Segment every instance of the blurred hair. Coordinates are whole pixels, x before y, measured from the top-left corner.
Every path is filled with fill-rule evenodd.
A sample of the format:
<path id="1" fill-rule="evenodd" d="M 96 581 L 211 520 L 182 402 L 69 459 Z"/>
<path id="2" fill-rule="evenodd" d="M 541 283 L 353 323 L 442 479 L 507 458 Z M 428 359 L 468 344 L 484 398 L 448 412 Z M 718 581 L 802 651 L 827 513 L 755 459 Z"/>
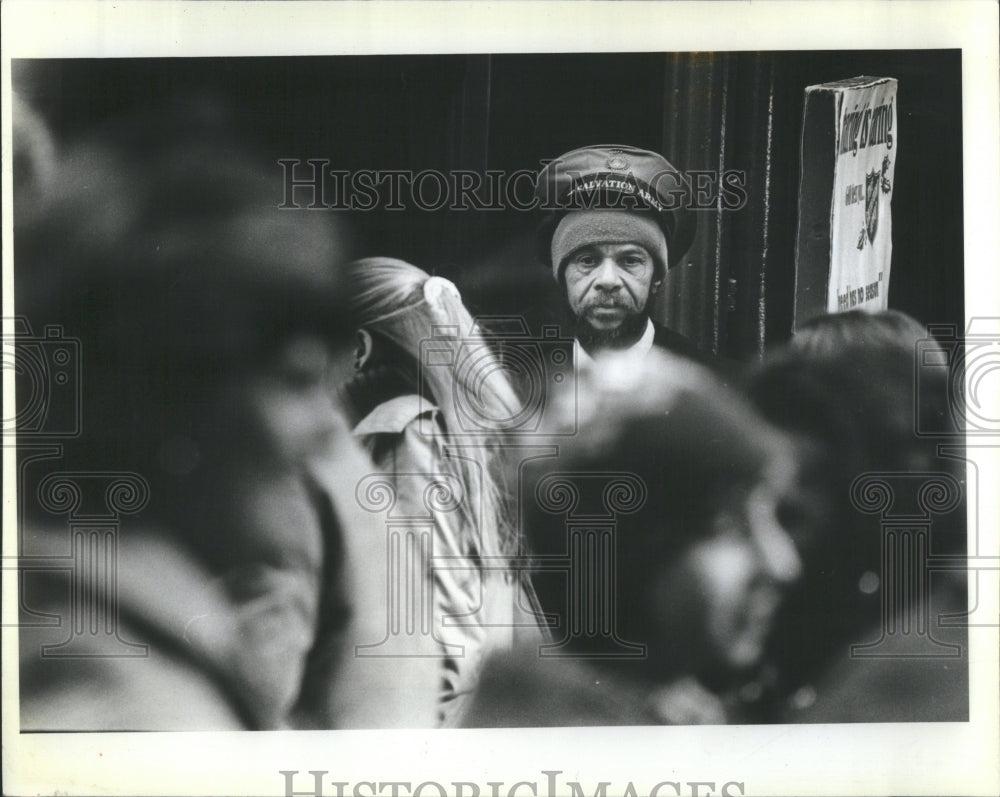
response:
<path id="1" fill-rule="evenodd" d="M 15 278 L 17 308 L 38 333 L 42 324 L 57 324 L 82 343 L 84 444 L 87 456 L 121 464 L 150 455 L 169 430 L 198 424 L 205 396 L 232 369 L 254 368 L 289 336 L 307 330 L 339 343 L 348 340 L 338 264 L 345 237 L 327 216 L 278 210 L 282 188 L 280 171 L 242 146 L 242 137 L 210 106 L 182 103 L 152 111 L 132 111 L 68 147 L 56 163 L 54 187 L 37 213 L 15 213 Z M 20 185 L 14 203 L 30 193 Z"/>
<path id="2" fill-rule="evenodd" d="M 462 438 L 460 449 L 443 458 L 445 467 L 452 467 L 473 500 L 462 503 L 469 530 L 479 537 L 474 541 L 481 555 L 494 557 L 511 554 L 515 538 L 501 487 L 503 419 L 516 417 L 521 405 L 502 372 L 501 366 L 458 294 L 446 289 L 437 294 L 433 308 L 424 297 L 424 286 L 431 277 L 419 268 L 401 260 L 375 257 L 355 261 L 348 266 L 348 293 L 352 323 L 370 332 L 381 357 L 402 361 L 394 363 L 412 376 L 414 386 L 418 378 L 430 395 L 424 396 L 438 406 L 447 436 L 463 432 L 471 422 L 475 424 L 475 433 Z M 449 365 L 421 363 L 421 344 L 433 338 L 437 351 L 446 346 L 450 353 Z"/>
<path id="3" fill-rule="evenodd" d="M 342 304 L 336 263 L 343 251 L 343 236 L 328 216 L 278 210 L 282 186 L 280 174 L 265 171 L 271 164 L 232 142 L 238 137 L 214 118 L 202 118 L 195 109 L 179 108 L 157 114 L 138 114 L 118 120 L 67 150 L 58 164 L 58 189 L 49 200 L 44 217 L 17 229 L 16 252 L 22 261 L 18 283 L 25 305 L 59 311 L 64 317 L 100 325 L 129 322 L 144 330 L 143 348 L 178 350 L 186 357 L 215 359 L 255 351 L 273 342 L 276 331 L 306 327 L 346 333 L 342 314 L 329 312 Z"/>
<path id="4" fill-rule="evenodd" d="M 14 190 L 18 200 L 15 206 L 16 223 L 23 225 L 44 207 L 56 183 L 57 151 L 54 139 L 46 123 L 15 91 L 12 95 L 12 136 L 14 149 L 12 163 Z"/>
<path id="5" fill-rule="evenodd" d="M 939 423 L 947 408 L 947 376 L 938 369 L 917 374 L 917 343 L 941 351 L 918 321 L 896 310 L 873 313 L 853 311 L 817 317 L 804 326 L 785 347 L 772 354 L 749 377 L 750 396 L 765 416 L 779 426 L 805 435 L 826 445 L 841 466 L 853 471 L 851 478 L 867 470 L 912 468 L 932 456 L 933 446 L 917 435 L 918 421 L 923 425 Z"/>
<path id="6" fill-rule="evenodd" d="M 746 389 L 766 419 L 797 436 L 811 452 L 799 483 L 801 500 L 814 505 L 801 507 L 803 529 L 798 539 L 805 575 L 790 595 L 774 641 L 785 668 L 797 676 L 807 677 L 810 669 L 827 661 L 864 628 L 876 622 L 880 613 L 879 593 L 860 589 L 860 578 L 867 572 L 880 572 L 883 539 L 879 517 L 860 512 L 851 501 L 851 484 L 865 473 L 903 473 L 953 470 L 956 463 L 937 458 L 936 440 L 918 435 L 918 426 L 940 423 L 947 409 L 947 375 L 939 368 L 919 373 L 918 348 L 941 351 L 917 321 L 897 311 L 871 313 L 856 311 L 819 317 L 805 326 L 789 344 L 771 354 L 750 373 Z M 934 550 L 963 549 L 965 526 L 953 517 L 935 523 Z"/>
<path id="7" fill-rule="evenodd" d="M 897 349 L 913 353 L 917 341 L 928 337 L 926 329 L 915 319 L 899 311 L 887 310 L 874 313 L 858 310 L 852 310 L 847 312 L 817 316 L 802 325 L 788 344 L 790 349 L 811 356 L 836 354 L 846 348 L 860 346 L 877 347 L 881 349 Z"/>
<path id="8" fill-rule="evenodd" d="M 642 483 L 642 503 L 634 512 L 614 514 L 615 598 L 619 632 L 624 640 L 649 644 L 651 653 L 678 645 L 680 640 L 656 639 L 655 630 L 662 627 L 663 607 L 656 607 L 652 596 L 657 582 L 691 545 L 714 534 L 714 519 L 725 510 L 740 510 L 748 493 L 778 460 L 790 456 L 786 438 L 759 417 L 745 400 L 698 366 L 654 353 L 633 379 L 642 389 L 626 389 L 604 381 L 584 386 L 579 433 L 565 441 L 560 437 L 558 458 L 534 459 L 525 469 L 523 483 L 525 532 L 534 549 L 543 555 L 567 555 L 567 524 L 565 514 L 546 509 L 541 492 L 549 478 L 563 473 L 579 487 L 579 500 L 572 513 L 595 518 L 609 514 L 604 487 L 611 474 L 630 474 Z M 536 584 L 543 609 L 565 608 L 566 582 L 559 578 L 539 578 Z M 572 638 L 577 650 L 598 653 L 608 640 L 596 636 Z M 685 625 L 683 615 L 695 612 L 699 596 L 692 594 L 692 605 L 671 607 L 675 627 Z M 662 656 L 641 666 L 663 668 Z M 678 660 L 665 666 L 685 666 Z"/>

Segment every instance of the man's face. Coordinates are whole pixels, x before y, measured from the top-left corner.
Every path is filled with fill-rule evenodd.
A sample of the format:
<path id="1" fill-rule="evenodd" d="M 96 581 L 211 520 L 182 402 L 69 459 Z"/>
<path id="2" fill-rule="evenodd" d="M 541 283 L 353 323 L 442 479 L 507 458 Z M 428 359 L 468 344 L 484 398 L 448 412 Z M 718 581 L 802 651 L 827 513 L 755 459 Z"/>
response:
<path id="1" fill-rule="evenodd" d="M 575 317 L 598 332 L 611 332 L 618 329 L 628 318 L 643 314 L 649 297 L 654 271 L 654 260 L 646 249 L 636 244 L 591 244 L 577 249 L 570 257 L 564 270 L 564 277 L 569 305 Z"/>

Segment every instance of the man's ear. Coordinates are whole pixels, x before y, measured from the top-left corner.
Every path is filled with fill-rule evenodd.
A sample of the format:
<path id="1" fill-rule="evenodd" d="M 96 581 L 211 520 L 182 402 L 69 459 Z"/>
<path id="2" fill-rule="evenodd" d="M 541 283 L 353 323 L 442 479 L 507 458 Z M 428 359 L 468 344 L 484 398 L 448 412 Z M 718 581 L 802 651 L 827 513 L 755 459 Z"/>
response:
<path id="1" fill-rule="evenodd" d="M 655 295 L 662 284 L 663 280 L 659 279 L 651 282 L 649 293 L 651 296 Z"/>
<path id="2" fill-rule="evenodd" d="M 373 349 L 373 340 L 369 331 L 363 328 L 356 331 L 356 343 L 354 363 L 354 367 L 356 371 L 360 371 L 370 359 Z"/>

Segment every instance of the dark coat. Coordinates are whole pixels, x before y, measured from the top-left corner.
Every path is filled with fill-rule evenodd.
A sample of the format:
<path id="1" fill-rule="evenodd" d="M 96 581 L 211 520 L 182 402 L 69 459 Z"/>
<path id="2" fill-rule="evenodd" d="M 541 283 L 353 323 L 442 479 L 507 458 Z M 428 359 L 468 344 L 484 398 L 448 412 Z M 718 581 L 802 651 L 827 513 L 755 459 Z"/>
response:
<path id="1" fill-rule="evenodd" d="M 653 344 L 673 354 L 682 356 L 695 361 L 710 368 L 716 368 L 719 359 L 713 353 L 702 350 L 689 338 L 654 321 L 654 339 Z"/>

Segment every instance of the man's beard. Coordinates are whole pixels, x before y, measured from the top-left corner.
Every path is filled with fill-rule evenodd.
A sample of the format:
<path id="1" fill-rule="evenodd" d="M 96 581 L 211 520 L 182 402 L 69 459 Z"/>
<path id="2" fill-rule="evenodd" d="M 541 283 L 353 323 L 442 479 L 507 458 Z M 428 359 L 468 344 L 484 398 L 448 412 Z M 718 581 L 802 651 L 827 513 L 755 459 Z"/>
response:
<path id="1" fill-rule="evenodd" d="M 616 328 L 607 330 L 599 330 L 594 328 L 584 316 L 576 317 L 575 322 L 575 336 L 585 351 L 591 354 L 601 349 L 624 350 L 635 344 L 642 336 L 648 326 L 648 317 L 644 308 L 636 312 L 629 313 Z"/>

